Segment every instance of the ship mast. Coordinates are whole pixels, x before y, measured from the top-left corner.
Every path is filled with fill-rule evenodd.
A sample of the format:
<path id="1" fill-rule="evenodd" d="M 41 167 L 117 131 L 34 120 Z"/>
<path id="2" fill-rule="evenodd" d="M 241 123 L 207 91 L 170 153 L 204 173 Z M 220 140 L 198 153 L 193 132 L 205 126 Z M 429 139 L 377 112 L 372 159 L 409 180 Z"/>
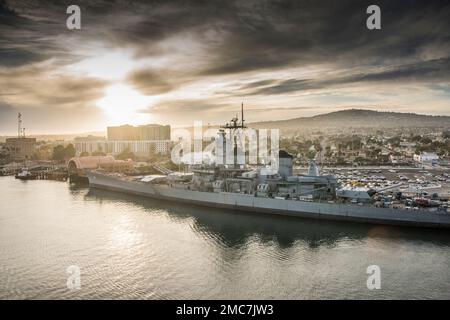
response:
<path id="1" fill-rule="evenodd" d="M 237 114 L 236 117 L 232 118 L 229 123 L 227 123 L 223 126 L 221 126 L 221 128 L 228 129 L 242 129 L 247 128 L 244 123 L 245 122 L 244 118 L 244 114 L 243 103 L 241 105 L 241 122 L 239 125 L 239 120 Z"/>
<path id="2" fill-rule="evenodd" d="M 241 128 L 245 128 L 244 122 L 245 120 L 244 121 L 244 116 L 243 101 L 241 104 Z"/>
<path id="3" fill-rule="evenodd" d="M 22 133 L 22 127 L 21 129 L 22 123 L 22 118 L 21 118 L 22 116 L 20 112 L 18 114 L 18 138 L 20 138 Z"/>
<path id="4" fill-rule="evenodd" d="M 241 104 L 241 120 L 239 124 L 239 120 L 237 114 L 236 117 L 232 118 L 229 123 L 227 123 L 223 126 L 221 126 L 221 128 L 226 129 L 228 129 L 230 134 L 230 139 L 232 139 L 233 143 L 234 165 L 234 168 L 238 167 L 237 166 L 237 148 L 238 150 L 237 142 L 237 138 L 234 132 L 238 129 L 244 129 L 246 128 L 245 124 L 244 115 L 243 101 Z"/>

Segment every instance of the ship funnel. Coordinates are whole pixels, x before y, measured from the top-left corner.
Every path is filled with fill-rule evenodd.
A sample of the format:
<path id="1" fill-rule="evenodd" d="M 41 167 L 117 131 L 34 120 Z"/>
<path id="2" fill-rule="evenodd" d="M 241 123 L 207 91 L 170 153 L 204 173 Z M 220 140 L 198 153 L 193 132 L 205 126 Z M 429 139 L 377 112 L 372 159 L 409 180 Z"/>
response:
<path id="1" fill-rule="evenodd" d="M 293 175 L 293 156 L 284 150 L 280 150 L 279 153 L 279 161 L 278 174 L 285 179 L 288 177 Z"/>
<path id="2" fill-rule="evenodd" d="M 308 174 L 310 176 L 319 176 L 319 170 L 314 160 L 311 160 L 309 165 Z"/>

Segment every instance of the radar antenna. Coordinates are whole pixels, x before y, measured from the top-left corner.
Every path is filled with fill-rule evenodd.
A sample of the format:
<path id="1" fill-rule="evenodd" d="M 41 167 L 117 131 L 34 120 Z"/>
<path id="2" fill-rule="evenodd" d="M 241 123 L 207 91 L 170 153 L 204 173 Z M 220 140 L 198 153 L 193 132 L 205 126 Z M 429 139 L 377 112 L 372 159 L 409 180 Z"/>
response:
<path id="1" fill-rule="evenodd" d="M 230 136 L 228 137 L 233 140 L 232 141 L 234 153 L 234 165 L 236 168 L 237 162 L 237 156 L 238 144 L 237 139 L 239 136 L 241 147 L 242 145 L 242 139 L 239 134 L 237 136 L 236 134 L 236 130 L 241 129 L 245 129 L 246 127 L 244 123 L 245 122 L 244 117 L 243 103 L 241 103 L 241 118 L 242 116 L 240 123 L 239 122 L 238 116 L 235 117 L 231 119 L 229 123 L 227 123 L 223 126 L 220 127 L 224 129 L 229 129 Z"/>

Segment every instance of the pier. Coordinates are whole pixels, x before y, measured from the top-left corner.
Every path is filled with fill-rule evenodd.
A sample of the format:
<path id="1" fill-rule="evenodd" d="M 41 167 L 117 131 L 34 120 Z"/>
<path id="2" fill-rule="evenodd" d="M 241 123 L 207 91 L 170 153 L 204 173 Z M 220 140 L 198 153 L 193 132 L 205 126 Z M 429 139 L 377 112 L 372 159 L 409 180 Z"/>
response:
<path id="1" fill-rule="evenodd" d="M 42 170 L 34 172 L 32 172 L 36 174 L 36 180 L 50 180 L 63 181 L 67 181 L 68 177 L 69 177 L 68 174 L 67 170 L 55 169 L 57 170 Z"/>
<path id="2" fill-rule="evenodd" d="M 0 176 L 14 176 L 18 179 L 29 180 L 46 180 L 67 181 L 69 176 L 66 165 L 61 163 L 49 162 L 40 162 L 29 161 L 25 162 L 18 162 L 9 164 L 4 166 L 0 168 Z M 24 172 L 24 171 L 28 173 L 25 177 L 19 173 Z"/>

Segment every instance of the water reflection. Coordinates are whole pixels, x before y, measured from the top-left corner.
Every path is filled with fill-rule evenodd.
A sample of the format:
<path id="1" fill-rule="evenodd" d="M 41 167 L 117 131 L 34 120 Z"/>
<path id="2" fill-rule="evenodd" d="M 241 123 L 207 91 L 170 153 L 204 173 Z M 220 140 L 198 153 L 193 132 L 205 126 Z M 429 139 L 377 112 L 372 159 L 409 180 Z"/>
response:
<path id="1" fill-rule="evenodd" d="M 192 227 L 195 232 L 206 239 L 218 241 L 225 247 L 238 248 L 246 245 L 249 239 L 256 236 L 261 243 L 272 243 L 283 249 L 291 247 L 298 241 L 304 242 L 311 250 L 323 246 L 329 248 L 336 247 L 340 241 L 369 241 L 374 238 L 404 240 L 422 242 L 429 242 L 441 245 L 450 245 L 450 234 L 445 230 L 415 228 L 374 225 L 356 223 L 327 221 L 261 214 L 256 213 L 238 212 L 226 209 L 209 208 L 158 200 L 97 189 L 89 189 L 84 198 L 101 202 L 106 201 L 116 202 L 121 201 L 131 203 L 142 208 L 147 212 L 151 212 L 156 209 L 160 209 L 166 211 L 171 219 L 178 220 L 188 219 L 192 221 Z"/>
<path id="2" fill-rule="evenodd" d="M 0 275 L 0 298 L 100 298 L 163 298 L 222 299 L 385 298 L 450 298 L 448 283 L 450 275 L 449 260 L 450 235 L 442 231 L 332 222 L 237 212 L 188 205 L 93 189 L 76 184 L 39 180 L 24 184 L 7 177 L 0 180 L 0 189 L 6 191 L 0 194 L 0 256 L 3 266 Z M 378 264 L 383 270 L 383 291 L 369 291 L 366 286 L 366 267 L 372 264 Z M 83 273 L 82 290 L 74 292 L 66 288 L 66 269 L 68 265 L 79 265 Z"/>

